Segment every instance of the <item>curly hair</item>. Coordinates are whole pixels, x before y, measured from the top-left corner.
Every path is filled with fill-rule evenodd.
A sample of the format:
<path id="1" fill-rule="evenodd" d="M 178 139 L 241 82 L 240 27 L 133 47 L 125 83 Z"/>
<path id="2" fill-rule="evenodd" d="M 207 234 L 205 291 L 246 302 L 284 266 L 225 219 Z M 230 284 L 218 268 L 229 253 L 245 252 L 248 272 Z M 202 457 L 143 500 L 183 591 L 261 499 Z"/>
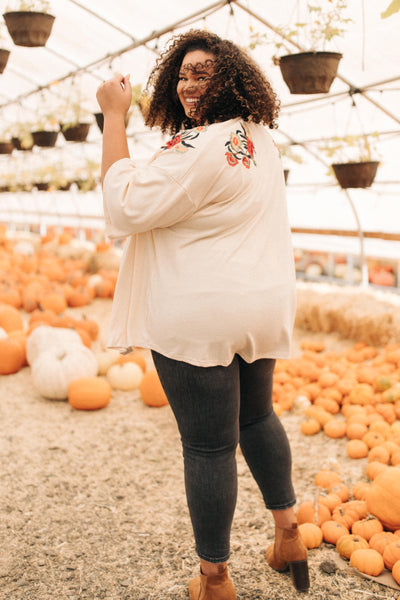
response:
<path id="1" fill-rule="evenodd" d="M 277 121 L 280 103 L 268 80 L 258 65 L 246 52 L 230 41 L 222 39 L 217 35 L 203 30 L 192 30 L 172 38 L 170 45 L 160 56 L 148 79 L 146 90 L 151 99 L 145 122 L 150 127 L 159 127 L 163 133 L 175 134 L 180 130 L 192 127 L 197 123 L 210 124 L 239 117 L 246 121 L 251 121 L 265 125 L 272 129 L 277 127 Z M 195 50 L 202 50 L 215 56 L 214 71 L 207 85 L 208 93 L 202 95 L 196 110 L 196 122 L 187 117 L 177 95 L 177 85 L 182 62 L 187 53 Z"/>

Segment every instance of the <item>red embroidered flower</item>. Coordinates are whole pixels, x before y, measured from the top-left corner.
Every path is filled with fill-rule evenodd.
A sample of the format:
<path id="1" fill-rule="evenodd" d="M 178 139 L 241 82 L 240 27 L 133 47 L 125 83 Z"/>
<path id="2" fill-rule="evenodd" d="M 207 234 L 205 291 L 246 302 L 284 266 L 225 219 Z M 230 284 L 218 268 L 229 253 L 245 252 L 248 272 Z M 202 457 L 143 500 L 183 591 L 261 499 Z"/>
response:
<path id="1" fill-rule="evenodd" d="M 234 166 L 238 164 L 238 160 L 237 159 L 232 153 L 226 152 L 225 155 L 227 159 L 227 161 L 230 166 Z"/>
<path id="2" fill-rule="evenodd" d="M 251 157 L 253 157 L 254 153 L 254 144 L 251 139 L 247 138 L 247 149 L 250 156 Z"/>
<path id="3" fill-rule="evenodd" d="M 243 165 L 248 169 L 250 168 L 251 162 L 250 164 L 250 159 L 247 157 L 243 157 L 242 162 Z"/>
<path id="4" fill-rule="evenodd" d="M 181 136 L 179 135 L 170 140 L 166 142 L 166 147 L 169 148 L 170 148 L 180 143 L 181 141 Z"/>

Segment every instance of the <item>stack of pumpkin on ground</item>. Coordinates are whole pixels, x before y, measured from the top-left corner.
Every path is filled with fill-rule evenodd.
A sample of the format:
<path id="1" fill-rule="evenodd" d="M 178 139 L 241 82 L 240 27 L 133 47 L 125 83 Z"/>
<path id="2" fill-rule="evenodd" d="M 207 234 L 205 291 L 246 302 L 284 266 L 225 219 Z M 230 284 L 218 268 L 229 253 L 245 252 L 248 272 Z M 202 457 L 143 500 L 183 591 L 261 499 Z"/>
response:
<path id="1" fill-rule="evenodd" d="M 0 303 L 5 303 L 24 310 L 29 313 L 39 308 L 49 308 L 58 312 L 62 312 L 68 307 L 81 307 L 90 304 L 94 298 L 113 298 L 118 273 L 118 269 L 99 269 L 96 273 L 90 272 L 90 260 L 82 258 L 63 258 L 47 250 L 45 244 L 14 240 L 3 237 L 3 241 L 0 240 Z M 66 238 L 61 233 L 57 241 L 57 247 L 67 246 Z"/>
<path id="2" fill-rule="evenodd" d="M 342 481 L 338 471 L 323 469 L 316 474 L 314 481 L 318 492 L 315 497 L 315 501 L 306 501 L 298 505 L 297 516 L 300 533 L 308 549 L 320 547 L 322 541 L 334 545 L 341 556 L 350 561 L 350 565 L 367 575 L 377 577 L 386 569 L 391 572 L 395 581 L 400 585 L 400 469 L 374 461 L 369 463 L 366 470 L 367 481 L 363 480 L 355 483 L 351 490 Z"/>
<path id="3" fill-rule="evenodd" d="M 155 370 L 147 370 L 146 359 L 140 351 L 136 350 L 125 356 L 121 356 L 119 352 L 106 349 L 96 344 L 99 332 L 99 326 L 95 320 L 82 317 L 77 319 L 66 313 L 57 313 L 50 309 L 38 309 L 32 312 L 26 329 L 20 311 L 10 305 L 2 304 L 0 308 L 0 376 L 16 373 L 25 366 L 30 366 L 33 385 L 40 395 L 50 400 L 68 400 L 71 406 L 77 409 L 91 410 L 103 408 L 109 404 L 113 390 L 123 390 L 127 391 L 139 389 L 141 398 L 146 405 L 153 406 L 162 406 L 168 403 Z"/>
<path id="4" fill-rule="evenodd" d="M 299 427 L 304 435 L 324 434 L 333 439 L 347 439 L 346 451 L 348 456 L 355 459 L 366 458 L 370 461 L 377 461 L 395 466 L 400 464 L 400 345 L 389 345 L 379 349 L 360 342 L 349 349 L 341 352 L 324 352 L 324 343 L 302 340 L 303 352 L 301 356 L 287 361 L 278 361 L 274 375 L 273 396 L 275 410 L 279 415 L 284 410 L 295 409 L 305 416 Z"/>

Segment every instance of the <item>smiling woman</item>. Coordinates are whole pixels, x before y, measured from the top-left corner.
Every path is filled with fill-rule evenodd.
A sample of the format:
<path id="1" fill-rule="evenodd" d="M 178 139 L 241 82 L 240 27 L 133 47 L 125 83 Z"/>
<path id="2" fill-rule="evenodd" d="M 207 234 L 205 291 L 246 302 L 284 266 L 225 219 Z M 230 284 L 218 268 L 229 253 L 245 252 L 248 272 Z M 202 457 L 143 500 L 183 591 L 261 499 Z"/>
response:
<path id="1" fill-rule="evenodd" d="M 107 236 L 128 238 L 119 273 L 110 323 L 109 345 L 117 348 L 149 347 L 159 377 L 180 430 L 183 449 L 186 493 L 201 573 L 189 583 L 190 600 L 236 600 L 236 591 L 226 569 L 230 551 L 230 530 L 235 509 L 237 489 L 236 450 L 239 440 L 246 460 L 275 522 L 275 542 L 266 549 L 266 561 L 275 570 L 291 569 L 295 587 L 302 592 L 309 588 L 307 550 L 300 536 L 293 507 L 296 501 L 291 476 L 291 454 L 287 435 L 272 407 L 272 379 L 276 359 L 289 357 L 295 310 L 295 272 L 286 205 L 283 169 L 279 153 L 266 127 L 274 128 L 279 106 L 275 93 L 259 66 L 240 47 L 209 32 L 195 29 L 174 38 L 150 74 L 151 101 L 146 123 L 173 135 L 143 167 L 129 158 L 123 119 L 130 103 L 130 78 L 118 75 L 100 86 L 97 97 L 104 116 L 103 151 L 103 194 Z"/>
<path id="2" fill-rule="evenodd" d="M 197 109 L 202 96 L 206 93 L 210 79 L 214 72 L 215 56 L 212 54 L 200 49 L 187 52 L 183 61 L 179 75 L 177 90 L 178 97 L 184 109 L 186 116 L 195 122 L 197 120 L 196 115 Z"/>

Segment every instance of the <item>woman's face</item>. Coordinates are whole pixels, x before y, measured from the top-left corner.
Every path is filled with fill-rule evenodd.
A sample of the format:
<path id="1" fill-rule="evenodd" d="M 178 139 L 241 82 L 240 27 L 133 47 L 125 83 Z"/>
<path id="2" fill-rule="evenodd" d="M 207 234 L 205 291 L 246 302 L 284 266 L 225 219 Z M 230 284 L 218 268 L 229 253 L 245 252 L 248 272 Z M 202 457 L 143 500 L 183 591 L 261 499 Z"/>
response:
<path id="1" fill-rule="evenodd" d="M 211 75 L 214 73 L 214 69 L 215 57 L 212 53 L 201 50 L 194 50 L 187 53 L 184 58 L 180 69 L 177 87 L 177 94 L 187 117 L 195 120 L 195 114 L 200 97 L 206 93 Z"/>

